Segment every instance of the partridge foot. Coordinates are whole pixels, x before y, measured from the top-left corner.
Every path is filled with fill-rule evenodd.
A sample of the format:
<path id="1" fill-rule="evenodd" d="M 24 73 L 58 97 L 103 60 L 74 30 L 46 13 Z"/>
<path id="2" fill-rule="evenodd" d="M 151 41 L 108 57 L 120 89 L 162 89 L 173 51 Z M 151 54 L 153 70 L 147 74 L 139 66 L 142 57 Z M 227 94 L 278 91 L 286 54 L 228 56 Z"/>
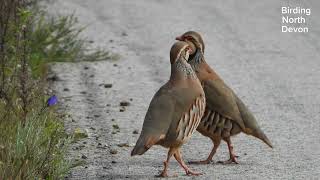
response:
<path id="1" fill-rule="evenodd" d="M 190 161 L 187 163 L 192 164 L 209 164 L 214 161 L 210 160 L 206 159 L 208 160 L 196 161 Z"/>
<path id="2" fill-rule="evenodd" d="M 161 177 L 159 178 L 164 177 L 168 177 L 168 176 L 167 172 L 163 172 L 163 171 L 158 175 L 155 176 L 157 177 Z"/>
<path id="3" fill-rule="evenodd" d="M 168 177 L 167 171 L 168 165 L 169 160 L 171 156 L 171 152 L 170 149 L 168 153 L 168 157 L 167 161 L 164 161 L 163 164 L 164 164 L 164 168 L 162 172 L 158 175 L 155 176 L 158 177 Z"/>
<path id="4" fill-rule="evenodd" d="M 186 175 L 191 176 L 198 176 L 203 174 L 199 172 L 195 172 L 189 169 L 186 170 Z"/>
<path id="5" fill-rule="evenodd" d="M 239 164 L 237 160 L 237 158 L 240 156 L 233 156 L 231 157 L 230 158 L 230 159 L 226 161 L 218 161 L 218 163 L 225 164 L 231 164 L 232 163 Z"/>

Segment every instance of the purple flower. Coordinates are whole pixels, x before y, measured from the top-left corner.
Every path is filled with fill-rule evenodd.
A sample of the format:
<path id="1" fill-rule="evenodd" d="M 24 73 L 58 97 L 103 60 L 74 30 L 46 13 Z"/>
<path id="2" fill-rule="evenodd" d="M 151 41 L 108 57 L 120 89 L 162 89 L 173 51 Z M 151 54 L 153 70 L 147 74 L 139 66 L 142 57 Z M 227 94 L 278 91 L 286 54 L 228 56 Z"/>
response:
<path id="1" fill-rule="evenodd" d="M 57 97 L 54 95 L 50 97 L 47 101 L 47 106 L 51 106 L 56 104 L 58 101 Z"/>

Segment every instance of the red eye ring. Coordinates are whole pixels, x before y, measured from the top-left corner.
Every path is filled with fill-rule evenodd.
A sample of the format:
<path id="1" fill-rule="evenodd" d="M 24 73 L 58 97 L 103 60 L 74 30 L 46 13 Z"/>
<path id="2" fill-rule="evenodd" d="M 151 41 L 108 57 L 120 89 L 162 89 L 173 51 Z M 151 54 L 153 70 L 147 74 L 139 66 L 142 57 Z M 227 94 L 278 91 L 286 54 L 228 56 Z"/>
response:
<path id="1" fill-rule="evenodd" d="M 190 36 L 185 36 L 184 39 L 188 40 L 192 40 L 193 38 Z"/>

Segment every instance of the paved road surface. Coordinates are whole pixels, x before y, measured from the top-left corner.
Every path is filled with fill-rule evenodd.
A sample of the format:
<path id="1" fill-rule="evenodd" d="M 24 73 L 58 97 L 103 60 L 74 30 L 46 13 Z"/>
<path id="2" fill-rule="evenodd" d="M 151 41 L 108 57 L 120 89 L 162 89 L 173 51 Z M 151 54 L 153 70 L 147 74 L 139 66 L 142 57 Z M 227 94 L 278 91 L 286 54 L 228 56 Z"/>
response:
<path id="1" fill-rule="evenodd" d="M 205 55 L 208 62 L 238 94 L 254 113 L 265 132 L 276 147 L 272 150 L 256 139 L 243 135 L 233 138 L 235 150 L 239 156 L 240 165 L 192 165 L 193 169 L 205 173 L 198 179 L 317 179 L 320 175 L 320 122 L 320 20 L 320 2 L 316 0 L 301 1 L 273 0 L 268 1 L 240 0 L 225 1 L 221 0 L 192 1 L 182 0 L 171 1 L 131 0 L 59 0 L 48 6 L 52 13 L 68 14 L 74 12 L 82 25 L 90 25 L 82 35 L 94 40 L 93 46 L 100 46 L 120 55 L 120 59 L 116 61 L 71 64 L 67 63 L 53 65 L 52 69 L 61 80 L 53 85 L 60 98 L 65 97 L 61 107 L 72 115 L 72 119 L 65 120 L 69 133 L 78 127 L 88 130 L 89 137 L 74 145 L 70 150 L 70 157 L 81 159 L 82 154 L 86 156 L 87 165 L 73 169 L 68 178 L 73 179 L 151 179 L 162 169 L 162 162 L 165 158 L 167 151 L 163 148 L 155 146 L 144 155 L 131 158 L 129 154 L 139 134 L 133 134 L 134 129 L 140 130 L 147 107 L 154 93 L 169 78 L 169 50 L 176 36 L 188 30 L 201 31 L 207 46 Z M 281 33 L 281 7 L 291 5 L 312 8 L 311 16 L 307 17 L 308 33 Z M 197 133 L 183 148 L 184 160 L 204 159 L 211 149 L 211 142 Z M 176 174 L 180 179 L 188 178 L 173 159 L 169 168 L 170 175 Z M 215 161 L 228 159 L 227 146 L 223 143 L 215 157 Z M 131 103 L 124 112 L 120 112 L 119 102 L 125 100 Z M 105 88 L 102 83 L 113 83 L 112 88 Z M 118 125 L 121 131 L 115 133 L 113 125 Z M 117 147 L 122 143 L 128 143 L 130 147 Z"/>

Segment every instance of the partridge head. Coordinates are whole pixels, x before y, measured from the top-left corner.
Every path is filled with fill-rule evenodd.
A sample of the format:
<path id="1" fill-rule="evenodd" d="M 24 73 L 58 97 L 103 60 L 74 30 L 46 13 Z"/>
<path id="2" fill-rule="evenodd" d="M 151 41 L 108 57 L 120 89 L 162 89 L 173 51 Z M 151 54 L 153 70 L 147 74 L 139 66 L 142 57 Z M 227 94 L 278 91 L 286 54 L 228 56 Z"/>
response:
<path id="1" fill-rule="evenodd" d="M 192 49 L 194 50 L 189 54 L 191 54 L 195 53 L 195 50 L 198 49 L 204 54 L 205 46 L 204 42 L 201 35 L 197 32 L 193 31 L 188 31 L 180 36 L 176 37 L 176 40 L 183 41 L 187 42 L 191 47 L 195 46 L 196 49 Z"/>

